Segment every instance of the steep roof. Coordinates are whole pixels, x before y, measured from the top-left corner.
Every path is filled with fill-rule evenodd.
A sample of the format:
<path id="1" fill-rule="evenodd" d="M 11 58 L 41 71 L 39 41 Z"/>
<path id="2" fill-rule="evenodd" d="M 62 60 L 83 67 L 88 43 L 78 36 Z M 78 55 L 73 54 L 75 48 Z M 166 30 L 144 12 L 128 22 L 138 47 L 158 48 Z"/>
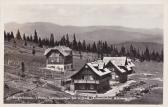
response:
<path id="1" fill-rule="evenodd" d="M 125 66 L 127 59 L 126 57 L 105 57 L 104 56 L 103 61 L 105 64 L 105 65 L 110 61 L 114 62 L 117 66 Z"/>
<path id="2" fill-rule="evenodd" d="M 45 56 L 48 55 L 49 52 L 53 50 L 57 50 L 65 56 L 68 56 L 71 52 L 73 50 L 68 47 L 64 46 L 57 46 L 53 48 L 50 48 L 46 49 L 44 54 Z"/>
<path id="3" fill-rule="evenodd" d="M 126 73 L 127 71 L 123 69 L 118 66 L 117 65 L 116 63 L 112 61 L 112 63 L 117 70 L 121 73 Z"/>
<path id="4" fill-rule="evenodd" d="M 103 69 L 103 68 L 105 64 L 103 61 L 104 60 L 97 60 L 93 62 L 91 62 L 92 65 L 99 68 L 99 69 Z"/>
<path id="5" fill-rule="evenodd" d="M 135 67 L 135 64 L 131 61 L 132 60 L 128 58 L 127 61 L 128 64 L 127 67 Z"/>
<path id="6" fill-rule="evenodd" d="M 108 69 L 107 68 L 99 69 L 98 68 L 99 65 L 95 63 L 91 62 L 93 63 L 86 63 L 84 66 L 84 67 L 87 66 L 95 73 L 99 76 L 103 76 L 110 73 L 112 72 Z M 80 71 L 76 72 L 72 75 L 71 76 L 71 77 L 75 75 L 82 70 L 78 70 Z"/>
<path id="7" fill-rule="evenodd" d="M 111 73 L 111 71 L 110 70 L 106 68 L 100 69 L 94 68 L 96 67 L 91 64 L 91 63 L 87 63 L 87 64 L 97 75 L 101 76 Z"/>

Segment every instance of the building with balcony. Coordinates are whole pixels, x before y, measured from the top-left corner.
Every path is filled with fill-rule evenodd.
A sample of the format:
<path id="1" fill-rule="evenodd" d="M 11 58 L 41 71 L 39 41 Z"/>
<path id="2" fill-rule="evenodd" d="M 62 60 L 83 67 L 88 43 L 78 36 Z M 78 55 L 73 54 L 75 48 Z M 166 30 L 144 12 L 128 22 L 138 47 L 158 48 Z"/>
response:
<path id="1" fill-rule="evenodd" d="M 110 90 L 110 85 L 109 81 L 111 77 L 111 71 L 106 68 L 102 68 L 104 67 L 100 64 L 96 64 L 98 65 L 91 63 L 87 63 L 80 69 L 82 70 L 80 70 L 71 76 L 72 85 L 71 85 L 70 89 L 74 91 L 83 92 L 95 92 L 95 93 L 99 92 L 103 92 L 108 90 L 109 88 Z"/>
<path id="2" fill-rule="evenodd" d="M 55 71 L 62 72 L 72 70 L 73 66 L 73 60 L 72 49 L 68 48 L 70 47 L 62 46 L 57 46 L 53 48 L 50 48 L 46 49 L 44 54 L 46 57 L 46 66 L 47 68 Z"/>

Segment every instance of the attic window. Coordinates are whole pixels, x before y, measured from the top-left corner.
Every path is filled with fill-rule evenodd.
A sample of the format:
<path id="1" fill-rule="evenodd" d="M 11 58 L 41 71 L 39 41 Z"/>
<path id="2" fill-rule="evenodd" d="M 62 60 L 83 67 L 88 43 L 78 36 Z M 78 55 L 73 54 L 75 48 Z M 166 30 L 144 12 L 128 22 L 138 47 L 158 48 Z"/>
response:
<path id="1" fill-rule="evenodd" d="M 87 64 L 85 67 L 86 68 L 88 68 Z"/>

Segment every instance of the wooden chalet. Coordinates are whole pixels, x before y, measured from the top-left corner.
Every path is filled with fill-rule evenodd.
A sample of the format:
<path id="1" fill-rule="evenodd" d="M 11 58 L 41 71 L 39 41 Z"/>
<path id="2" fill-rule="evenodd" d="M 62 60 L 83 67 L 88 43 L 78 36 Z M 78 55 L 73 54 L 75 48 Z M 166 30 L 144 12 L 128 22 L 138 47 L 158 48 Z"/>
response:
<path id="1" fill-rule="evenodd" d="M 104 56 L 103 61 L 105 64 L 106 65 L 109 63 L 114 64 L 115 63 L 118 67 L 123 69 L 127 71 L 128 74 L 130 74 L 134 72 L 133 66 L 134 68 L 135 66 L 131 60 L 132 59 L 130 59 L 126 57 L 105 57 Z"/>
<path id="2" fill-rule="evenodd" d="M 82 70 L 80 70 L 73 75 L 71 77 L 72 84 L 70 88 L 72 90 L 80 92 L 103 92 L 109 89 L 110 87 L 109 81 L 111 78 L 111 71 L 109 69 L 102 67 L 104 66 L 103 64 L 87 63 L 80 69 Z"/>
<path id="3" fill-rule="evenodd" d="M 121 83 L 128 81 L 127 80 L 128 71 L 124 65 L 125 65 L 125 63 L 124 59 L 120 61 L 119 60 L 115 60 L 107 62 L 106 64 L 106 62 L 102 60 L 98 60 L 94 62 L 91 63 L 100 64 L 102 63 L 102 66 L 105 68 L 109 69 L 111 72 L 111 80 L 114 81 L 119 81 Z M 121 59 L 123 58 L 118 58 Z"/>
<path id="4" fill-rule="evenodd" d="M 44 54 L 46 57 L 46 67 L 49 69 L 56 71 L 64 72 L 65 71 L 72 70 L 73 66 L 73 60 L 72 49 L 68 48 L 70 47 L 62 46 L 57 46 L 53 48 L 50 48 L 46 49 Z"/>
<path id="5" fill-rule="evenodd" d="M 123 83 L 127 81 L 127 77 L 128 75 L 127 70 L 123 67 L 118 66 L 115 62 L 111 62 L 110 60 L 109 64 L 108 62 L 106 66 L 111 72 L 111 76 L 112 78 L 111 79 L 115 81 L 120 81 L 118 82 Z"/>

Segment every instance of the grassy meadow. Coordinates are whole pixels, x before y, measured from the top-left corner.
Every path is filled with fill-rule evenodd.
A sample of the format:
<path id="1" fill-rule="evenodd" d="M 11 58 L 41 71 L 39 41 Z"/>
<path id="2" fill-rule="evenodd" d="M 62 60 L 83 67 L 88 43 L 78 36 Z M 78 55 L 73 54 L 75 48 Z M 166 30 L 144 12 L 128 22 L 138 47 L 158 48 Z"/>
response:
<path id="1" fill-rule="evenodd" d="M 39 103 L 48 104 L 52 103 L 59 104 L 69 104 L 67 103 L 75 104 L 73 103 L 82 104 L 139 104 L 162 104 L 163 96 L 163 63 L 153 62 L 134 62 L 136 66 L 134 74 L 129 75 L 128 80 L 129 81 L 133 80 L 136 81 L 132 83 L 119 92 L 116 97 L 120 99 L 111 98 L 113 99 L 85 99 L 83 100 L 79 98 L 82 96 L 72 95 L 62 90 L 61 81 L 65 77 L 70 75 L 79 70 L 88 60 L 91 61 L 95 60 L 98 56 L 96 54 L 88 53 L 82 53 L 83 57 L 80 59 L 78 52 L 74 52 L 73 63 L 74 67 L 74 71 L 69 71 L 65 73 L 58 73 L 48 70 L 44 70 L 46 63 L 46 59 L 44 55 L 43 56 L 46 47 L 42 48 L 37 47 L 34 43 L 29 43 L 25 47 L 23 41 L 17 42 L 16 48 L 13 46 L 13 42 L 5 42 L 4 59 L 4 103 Z M 21 70 L 21 62 L 25 62 L 25 76 L 24 78 L 20 76 Z M 36 53 L 33 57 L 32 52 L 32 47 L 35 46 Z M 80 99 L 61 99 L 59 98 L 69 98 L 74 96 Z M 124 100 L 121 98 L 134 98 L 131 100 Z"/>

